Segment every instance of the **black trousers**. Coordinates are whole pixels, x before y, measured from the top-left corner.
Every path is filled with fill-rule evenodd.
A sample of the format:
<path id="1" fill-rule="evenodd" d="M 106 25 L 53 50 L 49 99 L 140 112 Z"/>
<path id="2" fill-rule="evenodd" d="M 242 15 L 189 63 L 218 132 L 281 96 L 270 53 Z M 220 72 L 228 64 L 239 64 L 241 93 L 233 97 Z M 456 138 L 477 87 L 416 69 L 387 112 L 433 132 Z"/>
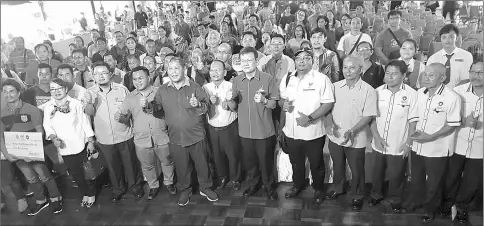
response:
<path id="1" fill-rule="evenodd" d="M 240 179 L 241 166 L 240 159 L 240 140 L 238 134 L 238 124 L 237 120 L 236 120 L 226 127 L 222 128 L 217 128 L 210 125 L 208 130 L 210 139 L 211 146 L 213 153 L 214 161 L 218 176 L 228 178 L 230 174 L 231 181 L 239 181 Z"/>
<path id="2" fill-rule="evenodd" d="M 341 146 L 329 140 L 328 146 L 333 163 L 333 170 L 334 174 L 333 179 L 333 186 L 332 190 L 338 194 L 344 193 L 344 188 L 346 173 L 346 161 L 347 161 L 352 173 L 351 188 L 352 199 L 360 199 L 364 197 L 365 187 L 365 148 L 353 148 Z"/>
<path id="3" fill-rule="evenodd" d="M 285 149 L 289 155 L 290 161 L 292 165 L 294 187 L 301 189 L 305 186 L 305 168 L 306 157 L 308 158 L 310 166 L 312 176 L 313 180 L 312 187 L 316 190 L 323 191 L 325 172 L 325 165 L 323 155 L 323 149 L 325 141 L 325 135 L 323 137 L 308 141 L 302 140 L 297 140 L 287 137 L 287 147 Z"/>
<path id="4" fill-rule="evenodd" d="M 373 155 L 372 183 L 373 189 L 372 187 L 371 197 L 378 199 L 383 198 L 383 183 L 385 179 L 385 174 L 388 168 L 389 174 L 389 189 L 388 198 L 392 204 L 401 203 L 403 188 L 405 180 L 405 174 L 407 167 L 407 162 L 408 158 L 403 158 L 402 156 L 394 155 L 383 154 L 374 150 L 373 151 L 372 155 Z"/>
<path id="5" fill-rule="evenodd" d="M 87 156 L 86 147 L 83 151 L 77 154 L 71 155 L 62 156 L 65 164 L 68 170 L 69 174 L 71 174 L 75 182 L 78 186 L 82 195 L 90 197 L 95 196 L 96 190 L 94 181 L 89 180 L 85 180 L 84 176 L 84 172 L 83 163 Z"/>
<path id="6" fill-rule="evenodd" d="M 414 206 L 422 204 L 426 213 L 431 214 L 435 213 L 440 203 L 444 174 L 448 161 L 448 157 L 426 157 L 419 155 L 412 151 L 411 154 L 411 167 L 412 177 L 410 185 L 410 200 Z"/>
<path id="7" fill-rule="evenodd" d="M 129 191 L 136 192 L 142 188 L 143 177 L 140 164 L 136 154 L 133 138 L 126 141 L 111 145 L 99 144 L 100 152 L 104 155 L 108 168 L 112 192 L 115 195 L 120 195 Z"/>
<path id="8" fill-rule="evenodd" d="M 249 186 L 253 186 L 262 182 L 266 188 L 273 188 L 275 184 L 274 175 L 274 161 L 276 138 L 275 136 L 273 136 L 263 139 L 253 139 L 245 138 L 241 137 L 241 142 L 244 168 L 247 172 L 247 176 L 249 180 Z"/>
<path id="9" fill-rule="evenodd" d="M 449 158 L 447 172 L 445 178 L 445 184 L 442 203 L 443 207 L 448 208 L 457 203 L 462 208 L 467 206 L 470 202 L 476 193 L 476 192 L 480 190 L 482 186 L 482 181 L 483 159 L 470 159 L 458 154 L 454 154 Z"/>
<path id="10" fill-rule="evenodd" d="M 169 143 L 170 154 L 173 159 L 175 164 L 175 168 L 177 179 L 177 186 L 180 190 L 184 190 L 191 187 L 193 166 L 194 165 L 198 179 L 199 185 L 199 189 L 202 190 L 212 187 L 212 180 L 210 176 L 209 164 L 208 147 L 207 141 L 204 137 L 204 139 L 194 144 L 189 146 L 183 147 L 177 144 Z"/>

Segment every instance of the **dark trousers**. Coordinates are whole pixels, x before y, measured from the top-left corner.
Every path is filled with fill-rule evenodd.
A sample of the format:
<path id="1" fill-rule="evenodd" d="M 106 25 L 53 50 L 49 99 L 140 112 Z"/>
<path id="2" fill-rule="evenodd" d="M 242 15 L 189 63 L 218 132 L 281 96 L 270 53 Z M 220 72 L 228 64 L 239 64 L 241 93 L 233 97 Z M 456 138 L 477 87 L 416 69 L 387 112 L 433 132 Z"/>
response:
<path id="1" fill-rule="evenodd" d="M 352 175 L 351 184 L 351 188 L 350 192 L 353 199 L 360 199 L 364 197 L 365 187 L 365 148 L 354 148 L 341 146 L 335 143 L 330 140 L 328 146 L 333 163 L 333 170 L 334 174 L 333 179 L 333 190 L 336 194 L 340 194 L 344 193 L 344 188 L 346 173 L 346 161 L 347 161 L 351 171 Z"/>
<path id="2" fill-rule="evenodd" d="M 412 176 L 410 186 L 410 201 L 416 206 L 423 204 L 424 209 L 427 214 L 431 214 L 435 213 L 440 201 L 441 188 L 443 184 L 443 178 L 449 157 L 426 157 L 418 155 L 413 151 L 411 153 L 411 168 Z"/>
<path id="3" fill-rule="evenodd" d="M 457 202 L 461 207 L 463 207 L 470 203 L 473 197 L 482 185 L 482 181 L 483 159 L 469 159 L 462 155 L 454 154 L 448 159 L 448 164 L 447 172 L 444 179 L 445 180 L 445 184 L 442 203 L 444 208 L 449 208 Z"/>
<path id="4" fill-rule="evenodd" d="M 19 199 L 25 198 L 25 195 L 21 186 L 14 172 L 14 168 L 12 167 L 16 167 L 16 166 L 7 160 L 2 160 L 0 161 L 1 173 L 1 179 L 0 177 L 2 192 L 4 188 L 9 187 L 12 191 L 16 198 Z"/>
<path id="5" fill-rule="evenodd" d="M 372 152 L 373 158 L 372 187 L 371 197 L 378 199 L 383 198 L 383 183 L 385 179 L 385 174 L 388 168 L 389 174 L 389 188 L 388 197 L 391 203 L 401 203 L 403 188 L 405 180 L 405 174 L 407 167 L 407 158 L 404 158 L 400 155 L 391 155 L 383 154 L 374 150 Z"/>
<path id="6" fill-rule="evenodd" d="M 274 152 L 276 140 L 275 136 L 273 136 L 263 139 L 253 139 L 245 138 L 241 137 L 242 151 L 243 156 L 244 168 L 247 172 L 247 174 L 249 181 L 249 185 L 253 186 L 262 182 L 266 188 L 273 188 L 275 183 L 274 176 Z"/>
<path id="7" fill-rule="evenodd" d="M 226 127 L 220 128 L 209 126 L 208 130 L 210 139 L 211 146 L 213 153 L 214 161 L 218 176 L 226 178 L 230 175 L 230 179 L 233 181 L 239 181 L 240 179 L 241 165 L 239 160 L 240 158 L 240 140 L 238 134 L 238 124 L 237 120 L 236 120 Z"/>
<path id="8" fill-rule="evenodd" d="M 69 173 L 73 177 L 75 182 L 78 186 L 80 190 L 82 195 L 90 197 L 95 196 L 96 190 L 95 191 L 94 181 L 86 180 L 85 181 L 84 174 L 83 163 L 84 161 L 87 157 L 87 152 L 88 151 L 84 150 L 78 154 L 62 156 L 63 159 Z"/>
<path id="9" fill-rule="evenodd" d="M 140 189 L 142 189 L 143 178 L 140 164 L 137 158 L 133 138 L 126 141 L 111 145 L 99 144 L 100 150 L 105 157 L 109 173 L 111 183 L 111 187 L 113 195 L 120 195 L 129 191 L 136 192 Z"/>
<path id="10" fill-rule="evenodd" d="M 177 186 L 180 190 L 184 190 L 191 187 L 193 166 L 192 165 L 192 161 L 195 168 L 198 179 L 199 185 L 199 189 L 202 190 L 212 187 L 212 181 L 210 175 L 208 153 L 208 146 L 206 138 L 192 145 L 184 147 L 174 144 L 170 143 L 169 146 L 170 154 L 174 161 L 177 179 Z"/>
<path id="11" fill-rule="evenodd" d="M 325 172 L 325 167 L 323 155 L 323 149 L 325 141 L 325 135 L 323 137 L 308 141 L 302 140 L 297 140 L 287 137 L 287 146 L 285 149 L 289 156 L 292 167 L 293 173 L 293 177 L 294 187 L 301 189 L 305 186 L 305 168 L 306 157 L 308 158 L 310 166 L 312 176 L 313 180 L 312 186 L 315 191 L 323 191 Z"/>

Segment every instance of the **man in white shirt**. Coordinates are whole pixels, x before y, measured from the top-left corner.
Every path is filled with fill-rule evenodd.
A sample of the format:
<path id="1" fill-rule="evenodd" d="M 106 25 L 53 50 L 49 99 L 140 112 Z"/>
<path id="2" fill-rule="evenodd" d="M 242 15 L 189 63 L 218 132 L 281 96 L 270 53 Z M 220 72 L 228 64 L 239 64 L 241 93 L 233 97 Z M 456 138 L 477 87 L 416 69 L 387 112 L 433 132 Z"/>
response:
<path id="1" fill-rule="evenodd" d="M 223 79 L 227 72 L 224 62 L 218 60 L 214 60 L 211 65 L 210 70 L 210 74 L 211 82 L 204 85 L 203 88 L 209 96 L 210 102 L 207 118 L 209 126 L 208 131 L 216 169 L 219 177 L 218 185 L 217 189 L 222 189 L 231 180 L 235 190 L 241 189 L 240 178 L 241 169 L 240 166 L 240 139 L 238 135 L 238 130 L 237 113 L 230 110 L 226 96 L 227 92 L 232 91 L 232 83 Z"/>
<path id="2" fill-rule="evenodd" d="M 284 136 L 283 149 L 288 154 L 292 165 L 293 173 L 293 187 L 286 192 L 285 197 L 288 198 L 294 197 L 300 193 L 305 187 L 305 168 L 306 156 L 310 164 L 311 173 L 313 180 L 312 186 L 315 190 L 314 197 L 315 204 L 321 204 L 324 200 L 325 195 L 323 190 L 325 173 L 325 167 L 322 148 L 325 142 L 325 132 L 323 126 L 323 122 L 324 116 L 332 109 L 334 102 L 333 85 L 327 76 L 317 71 L 312 69 L 313 59 L 313 54 L 308 48 L 295 53 L 296 71 L 290 74 L 285 75 L 279 87 L 282 99 L 280 103 L 286 115 L 283 129 Z"/>
<path id="3" fill-rule="evenodd" d="M 362 24 L 360 17 L 356 17 L 351 19 L 350 32 L 342 37 L 339 42 L 337 49 L 338 52 L 340 57 L 343 58 L 346 56 L 350 55 L 355 51 L 357 46 L 359 42 L 365 41 L 368 42 L 373 45 L 371 37 L 367 34 L 360 31 Z"/>
<path id="4" fill-rule="evenodd" d="M 445 180 L 445 186 L 442 207 L 441 211 L 442 215 L 448 215 L 452 206 L 456 203 L 457 209 L 456 220 L 460 223 L 466 223 L 468 220 L 467 208 L 473 197 L 482 187 L 483 151 L 483 84 L 484 64 L 481 57 L 474 62 L 469 73 L 470 78 L 470 82 L 456 87 L 453 90 L 461 97 L 462 107 L 461 113 L 462 121 L 462 125 L 457 129 L 453 138 L 454 144 L 451 148 L 454 149 L 454 153 L 449 159 L 449 164 Z"/>
<path id="5" fill-rule="evenodd" d="M 472 54 L 467 51 L 460 48 L 456 46 L 456 39 L 459 35 L 459 29 L 453 24 L 448 24 L 441 28 L 439 33 L 443 47 L 442 49 L 434 54 L 428 58 L 427 65 L 434 63 L 440 63 L 446 66 L 446 79 L 444 83 L 447 87 L 451 89 L 456 86 L 469 82 L 469 72 L 473 59 Z"/>
<path id="6" fill-rule="evenodd" d="M 398 60 L 392 60 L 387 65 L 384 79 L 386 84 L 381 86 L 376 89 L 378 97 L 378 111 L 379 113 L 371 123 L 371 130 L 373 135 L 372 146 L 373 151 L 372 188 L 371 196 L 368 202 L 370 206 L 376 206 L 384 199 L 383 192 L 383 183 L 385 179 L 385 172 L 389 172 L 389 184 L 388 197 L 393 211 L 396 213 L 400 212 L 401 208 L 402 191 L 405 180 L 405 175 L 407 163 L 407 158 L 410 153 L 413 141 L 408 137 L 415 132 L 416 123 L 418 119 L 416 103 L 417 97 L 417 92 L 409 86 L 403 83 L 407 69 L 405 62 Z"/>
<path id="7" fill-rule="evenodd" d="M 430 223 L 435 217 L 435 213 L 439 204 L 439 190 L 446 170 L 448 159 L 453 153 L 451 146 L 452 139 L 455 128 L 459 127 L 461 119 L 460 115 L 461 103 L 459 96 L 444 84 L 446 78 L 444 65 L 439 63 L 432 63 L 426 67 L 425 72 L 422 73 L 420 81 L 423 88 L 418 90 L 417 99 L 417 106 L 419 119 L 416 126 L 416 132 L 410 136 L 413 140 L 411 159 L 411 165 L 412 179 L 410 185 L 410 193 L 408 209 L 412 210 L 418 205 L 423 204 L 425 213 L 420 220 L 424 223 Z M 422 187 L 425 186 L 425 199 L 422 199 Z"/>
<path id="8" fill-rule="evenodd" d="M 73 69 L 70 65 L 66 64 L 63 64 L 58 67 L 58 72 L 57 77 L 70 84 L 73 87 L 68 91 L 68 95 L 72 98 L 81 101 L 84 105 L 86 98 L 88 102 L 91 102 L 91 95 L 89 95 L 88 91 L 84 87 L 80 86 L 76 83 L 75 82 L 75 78 L 73 74 Z"/>
<path id="9" fill-rule="evenodd" d="M 365 191 L 365 151 L 368 138 L 367 130 L 372 117 L 377 116 L 377 98 L 376 91 L 367 83 L 362 80 L 361 76 L 363 72 L 363 59 L 356 55 L 350 55 L 344 59 L 342 71 L 345 78 L 344 80 L 334 83 L 335 95 L 336 101 L 331 113 L 325 119 L 325 125 L 327 134 L 330 141 L 328 146 L 333 162 L 334 173 L 333 186 L 330 193 L 328 193 L 327 198 L 333 199 L 344 192 L 345 174 L 347 161 L 352 173 L 351 192 L 353 210 L 361 210 Z"/>

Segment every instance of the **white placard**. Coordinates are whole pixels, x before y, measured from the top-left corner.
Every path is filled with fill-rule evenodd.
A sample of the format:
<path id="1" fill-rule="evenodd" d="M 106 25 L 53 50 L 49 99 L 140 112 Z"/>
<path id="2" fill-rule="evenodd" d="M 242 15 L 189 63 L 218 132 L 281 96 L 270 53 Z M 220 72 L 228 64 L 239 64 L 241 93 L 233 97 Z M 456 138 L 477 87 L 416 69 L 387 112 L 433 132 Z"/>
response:
<path id="1" fill-rule="evenodd" d="M 4 132 L 5 143 L 8 153 L 22 159 L 28 158 L 35 161 L 44 161 L 44 157 L 43 140 L 41 132 Z"/>

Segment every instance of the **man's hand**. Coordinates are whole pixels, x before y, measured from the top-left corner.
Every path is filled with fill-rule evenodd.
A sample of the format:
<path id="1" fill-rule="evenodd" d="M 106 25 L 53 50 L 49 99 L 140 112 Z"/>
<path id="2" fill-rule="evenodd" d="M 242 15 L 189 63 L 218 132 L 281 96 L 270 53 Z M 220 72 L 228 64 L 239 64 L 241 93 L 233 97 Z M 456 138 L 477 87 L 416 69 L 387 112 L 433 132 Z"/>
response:
<path id="1" fill-rule="evenodd" d="M 339 127 L 335 124 L 331 125 L 330 125 L 326 127 L 326 133 L 329 135 L 333 136 L 337 138 L 341 137 L 340 136 L 339 131 L 338 133 Z"/>
<path id="2" fill-rule="evenodd" d="M 231 101 L 234 97 L 233 91 L 232 90 L 228 90 L 230 91 L 227 91 L 226 95 L 226 99 L 227 101 Z"/>
<path id="3" fill-rule="evenodd" d="M 374 137 L 375 143 L 376 148 L 383 151 L 386 150 L 387 146 L 388 148 L 389 146 L 385 140 L 379 136 L 376 136 Z"/>
<path id="4" fill-rule="evenodd" d="M 254 97 L 254 101 L 257 103 L 266 103 L 266 98 L 261 94 L 263 93 L 257 92 Z"/>
<path id="5" fill-rule="evenodd" d="M 140 99 L 140 105 L 142 108 L 146 108 L 148 106 L 148 102 L 147 97 L 146 99 L 143 95 Z"/>
<path id="6" fill-rule="evenodd" d="M 354 136 L 354 132 L 350 129 L 351 130 L 346 131 L 343 136 L 343 140 L 344 139 L 342 143 L 340 144 L 344 145 L 348 143 L 349 142 L 353 143 Z"/>
<path id="7" fill-rule="evenodd" d="M 92 104 L 93 100 L 91 99 L 93 99 L 91 94 L 87 91 L 87 92 L 84 93 L 83 98 L 83 103 L 86 104 Z"/>
<path id="8" fill-rule="evenodd" d="M 13 162 L 17 161 L 19 159 L 15 156 L 10 154 L 4 154 L 5 158 L 6 157 L 8 161 Z"/>
<path id="9" fill-rule="evenodd" d="M 404 158 L 408 156 L 409 156 L 411 150 L 412 150 L 411 146 L 406 144 L 405 142 L 404 144 L 402 144 L 400 148 L 400 152 L 402 152 L 403 153 L 402 158 Z"/>
<path id="10" fill-rule="evenodd" d="M 474 117 L 474 111 L 472 111 L 471 114 L 466 117 L 464 123 L 465 123 L 465 127 L 475 128 L 477 124 L 478 118 Z"/>
<path id="11" fill-rule="evenodd" d="M 90 153 L 92 153 L 94 151 L 95 147 L 94 143 L 92 142 L 88 142 L 87 149 L 89 152 Z"/>
<path id="12" fill-rule="evenodd" d="M 297 125 L 303 127 L 307 127 L 310 123 L 309 117 L 306 115 L 300 112 L 298 112 L 298 113 L 300 117 L 298 118 L 296 118 Z"/>
<path id="13" fill-rule="evenodd" d="M 121 111 L 118 109 L 115 114 L 114 117 L 115 121 L 120 122 L 121 115 Z"/>
<path id="14" fill-rule="evenodd" d="M 26 162 L 32 162 L 33 160 L 32 159 L 27 157 L 27 158 L 22 159 Z"/>
<path id="15" fill-rule="evenodd" d="M 56 137 L 53 139 L 52 140 L 55 147 L 60 148 L 62 144 L 62 140 L 59 138 Z"/>
<path id="16" fill-rule="evenodd" d="M 199 105 L 199 103 L 196 97 L 195 98 L 195 93 L 192 93 L 192 97 L 190 98 L 189 102 L 192 107 L 198 107 Z"/>
<path id="17" fill-rule="evenodd" d="M 415 131 L 410 137 L 411 139 L 420 143 L 426 143 L 431 141 L 435 139 L 434 138 L 433 136 L 429 134 L 419 130 L 420 131 Z"/>
<path id="18" fill-rule="evenodd" d="M 215 95 L 211 95 L 210 98 L 211 103 L 215 105 L 218 104 L 219 101 L 218 100 L 219 98 Z"/>
<path id="19" fill-rule="evenodd" d="M 292 106 L 293 101 L 290 101 L 286 99 L 284 99 L 283 105 L 282 109 L 287 112 L 292 113 L 293 109 L 294 111 L 293 104 Z"/>

